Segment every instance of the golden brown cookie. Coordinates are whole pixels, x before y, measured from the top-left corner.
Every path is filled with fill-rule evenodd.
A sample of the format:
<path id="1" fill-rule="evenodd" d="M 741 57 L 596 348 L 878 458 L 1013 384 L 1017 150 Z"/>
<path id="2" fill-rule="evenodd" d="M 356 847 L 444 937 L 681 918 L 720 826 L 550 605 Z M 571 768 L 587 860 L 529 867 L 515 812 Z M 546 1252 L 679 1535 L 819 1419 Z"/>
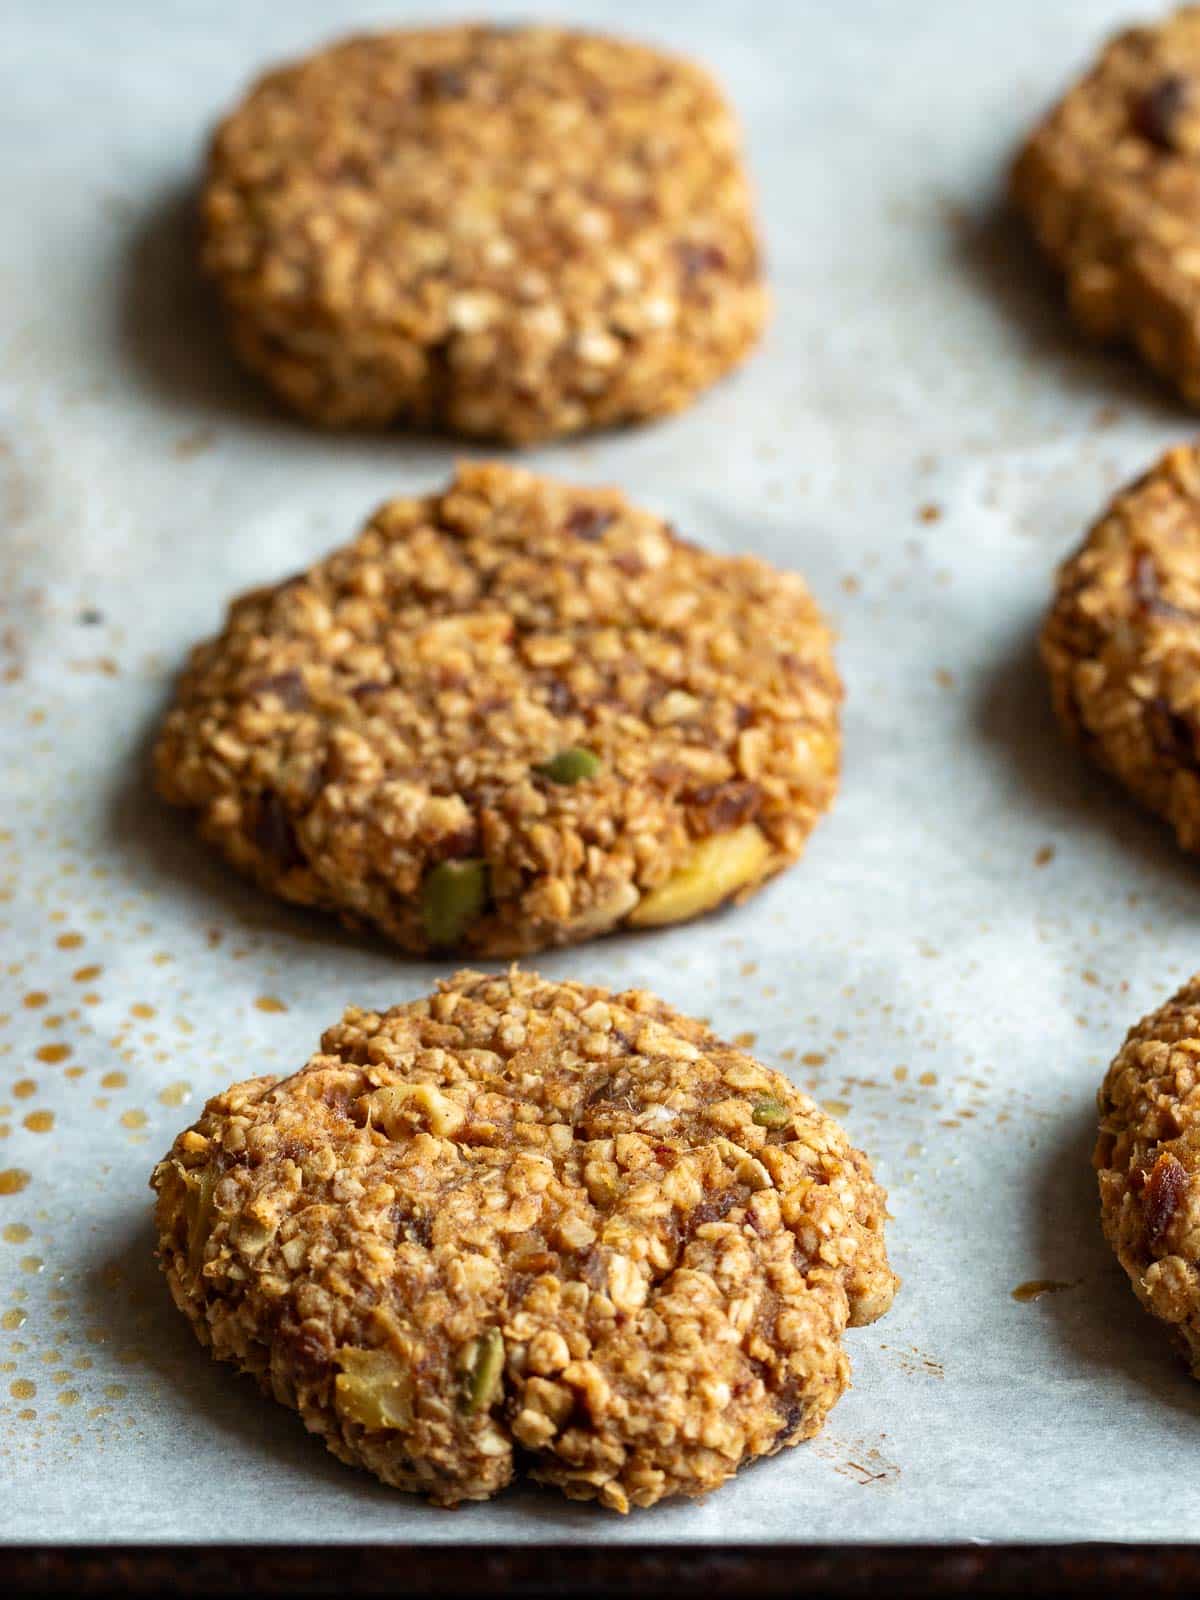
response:
<path id="1" fill-rule="evenodd" d="M 1094 1157 L 1099 1180 L 1104 1231 L 1144 1307 L 1171 1326 L 1196 1376 L 1200 1377 L 1200 1139 L 1200 977 L 1198 973 L 1172 999 L 1132 1028 L 1109 1070 L 1099 1097 L 1100 1131 Z"/>
<path id="2" fill-rule="evenodd" d="M 404 423 L 520 442 L 677 411 L 744 357 L 761 333 L 766 307 L 751 200 L 731 113 L 709 76 L 690 63 L 635 44 L 549 27 L 459 26 L 352 38 L 263 77 L 221 126 L 212 147 L 203 199 L 203 261 L 223 296 L 236 349 L 289 405 L 325 425 Z"/>
<path id="3" fill-rule="evenodd" d="M 1041 649 L 1050 677 L 1055 707 L 1065 727 L 1098 763 L 1117 776 L 1145 805 L 1168 820 L 1185 850 L 1200 851 L 1200 453 L 1195 446 L 1171 449 L 1150 472 L 1120 493 L 1059 573 L 1055 600 L 1042 632 Z"/>
<path id="4" fill-rule="evenodd" d="M 1190 6 L 1157 25 L 1133 28 L 1110 42 L 1095 65 L 1038 126 L 1015 164 L 1012 187 L 1016 204 L 1025 213 L 1043 250 L 1064 274 L 1074 319 L 1090 334 L 1134 344 L 1151 367 L 1172 381 L 1191 404 L 1200 404 L 1200 7 Z"/>
<path id="5" fill-rule="evenodd" d="M 462 972 L 431 997 L 381 1014 L 350 1009 L 298 1074 L 252 1079 L 217 1096 L 153 1172 L 160 1256 L 174 1300 L 214 1355 L 254 1375 L 340 1458 L 444 1504 L 492 1496 L 518 1471 L 621 1511 L 716 1488 L 747 1461 L 814 1435 L 849 1380 L 842 1330 L 884 1314 L 897 1287 L 884 1250 L 885 1196 L 837 1124 L 786 1080 L 648 994 L 552 983 L 516 970 L 501 978 Z"/>
<path id="6" fill-rule="evenodd" d="M 746 895 L 794 859 L 837 788 L 839 687 L 828 630 L 802 581 L 751 558 L 711 554 L 679 539 L 670 527 L 613 491 L 576 489 L 518 469 L 471 465 L 440 495 L 385 504 L 355 541 L 298 577 L 238 599 L 220 636 L 196 648 L 154 752 L 158 783 L 166 799 L 197 812 L 202 831 L 237 866 L 283 897 L 375 925 L 412 953 L 456 947 L 488 955 L 525 952 L 606 932 L 684 920 Z"/>

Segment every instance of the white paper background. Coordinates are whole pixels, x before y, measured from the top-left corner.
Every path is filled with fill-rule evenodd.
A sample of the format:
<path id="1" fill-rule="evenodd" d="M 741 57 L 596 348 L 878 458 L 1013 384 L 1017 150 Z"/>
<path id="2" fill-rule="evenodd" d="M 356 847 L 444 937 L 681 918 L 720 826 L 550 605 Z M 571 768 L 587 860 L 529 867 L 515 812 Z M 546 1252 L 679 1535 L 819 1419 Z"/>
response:
<path id="1" fill-rule="evenodd" d="M 549 5 L 548 12 L 621 27 L 693 51 L 716 66 L 744 115 L 769 243 L 778 313 L 761 355 L 685 417 L 650 429 L 537 453 L 536 464 L 585 481 L 617 481 L 701 541 L 800 568 L 840 625 L 847 696 L 844 792 L 800 867 L 749 906 L 698 926 L 545 957 L 547 972 L 651 988 L 757 1040 L 756 1052 L 834 1102 L 892 1192 L 891 1250 L 906 1284 L 889 1318 L 848 1338 L 856 1380 L 820 1440 L 747 1472 L 707 1502 L 618 1518 L 529 1490 L 449 1515 L 347 1471 L 232 1371 L 212 1365 L 172 1309 L 151 1259 L 146 1175 L 179 1127 L 228 1079 L 299 1065 L 346 1001 L 384 1006 L 424 992 L 437 971 L 273 905 L 227 875 L 146 792 L 144 745 L 187 644 L 216 626 L 231 591 L 285 574 L 349 535 L 377 500 L 444 480 L 453 451 L 403 438 L 320 437 L 281 417 L 229 365 L 191 273 L 183 195 L 211 120 L 257 66 L 365 20 L 454 14 L 445 5 L 192 4 L 8 3 L 0 116 L 0 1068 L 0 1164 L 33 1174 L 25 1192 L 0 1198 L 0 1226 L 28 1225 L 28 1242 L 0 1242 L 0 1312 L 26 1311 L 25 1326 L 0 1332 L 1 1536 L 13 1540 L 798 1540 L 1178 1538 L 1200 1531 L 1186 1488 L 1200 1454 L 1200 1393 L 1134 1300 L 1100 1239 L 1089 1159 L 1095 1086 L 1125 1027 L 1197 966 L 1197 870 L 1059 743 L 1030 645 L 1054 568 L 1111 489 L 1194 424 L 1123 359 L 1081 350 L 1062 320 L 1054 287 L 996 208 L 998 178 L 1021 131 L 1119 18 L 1123 5 L 1067 0 Z M 1024 1305 L 1010 1291 L 1030 1278 L 1068 1279 L 1074 1287 Z M 190 1110 L 160 1104 L 162 1090 L 188 1082 Z M 52 1109 L 53 1132 L 28 1132 L 24 1116 Z M 73 1054 L 50 1064 L 35 1052 L 58 1041 Z"/>

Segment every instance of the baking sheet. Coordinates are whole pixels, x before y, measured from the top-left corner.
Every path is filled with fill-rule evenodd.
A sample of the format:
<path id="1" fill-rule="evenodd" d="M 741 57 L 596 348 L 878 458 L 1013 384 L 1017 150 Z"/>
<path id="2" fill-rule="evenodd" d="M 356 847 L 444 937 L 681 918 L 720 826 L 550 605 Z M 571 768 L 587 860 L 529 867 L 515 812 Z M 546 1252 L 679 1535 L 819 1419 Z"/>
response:
<path id="1" fill-rule="evenodd" d="M 454 15 L 445 4 L 57 2 L 6 7 L 0 162 L 0 1169 L 28 1172 L 27 1187 L 0 1197 L 0 1536 L 9 1540 L 1035 1540 L 1181 1538 L 1200 1530 L 1180 1491 L 1200 1457 L 1200 1393 L 1134 1300 L 1100 1238 L 1089 1158 L 1095 1087 L 1125 1028 L 1197 966 L 1198 875 L 1162 832 L 1062 749 L 1030 646 L 1054 568 L 1110 490 L 1195 425 L 1128 362 L 1080 348 L 1062 321 L 1054 288 L 996 207 L 997 181 L 1018 134 L 1121 16 L 1122 4 L 1061 0 L 550 5 L 549 13 L 622 28 L 692 51 L 716 65 L 744 116 L 766 224 L 778 311 L 763 353 L 689 414 L 654 428 L 536 452 L 534 464 L 588 482 L 618 482 L 703 542 L 801 569 L 842 629 L 846 754 L 843 793 L 800 866 L 748 906 L 695 926 L 542 957 L 549 974 L 646 987 L 708 1015 L 836 1109 L 891 1191 L 891 1250 L 905 1287 L 886 1320 L 848 1336 L 856 1382 L 817 1441 L 747 1471 L 708 1502 L 619 1518 L 530 1489 L 451 1515 L 341 1467 L 287 1414 L 203 1354 L 170 1304 L 150 1255 L 148 1170 L 207 1095 L 236 1077 L 299 1066 L 347 1001 L 384 1006 L 422 994 L 439 971 L 270 902 L 228 875 L 146 791 L 145 745 L 187 644 L 217 625 L 230 592 L 289 572 L 346 537 L 379 499 L 439 484 L 454 450 L 404 438 L 320 437 L 279 416 L 228 363 L 190 271 L 186 194 L 210 120 L 258 65 L 362 21 Z M 1031 1279 L 1069 1284 L 1032 1302 L 1012 1298 Z"/>

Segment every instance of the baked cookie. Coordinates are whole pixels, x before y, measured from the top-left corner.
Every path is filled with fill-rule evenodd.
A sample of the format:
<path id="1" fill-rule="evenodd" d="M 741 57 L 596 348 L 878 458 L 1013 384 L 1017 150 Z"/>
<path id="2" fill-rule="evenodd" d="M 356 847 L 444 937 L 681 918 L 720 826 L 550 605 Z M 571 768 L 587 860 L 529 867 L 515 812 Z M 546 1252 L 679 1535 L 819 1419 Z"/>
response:
<path id="1" fill-rule="evenodd" d="M 838 1125 L 789 1082 L 649 994 L 552 983 L 515 970 L 501 977 L 462 972 L 431 997 L 378 1014 L 351 1008 L 298 1074 L 252 1079 L 217 1096 L 153 1172 L 159 1252 L 174 1300 L 214 1355 L 252 1374 L 344 1460 L 445 1505 L 492 1496 L 522 1467 L 535 1478 L 618 1510 L 715 1489 L 747 1461 L 814 1435 L 849 1381 L 841 1332 L 885 1313 L 897 1288 L 884 1248 L 885 1195 Z"/>
<path id="2" fill-rule="evenodd" d="M 1185 850 L 1200 851 L 1200 448 L 1182 447 L 1169 451 L 1150 472 L 1120 493 L 1088 534 L 1081 549 L 1060 568 L 1055 600 L 1042 632 L 1041 645 L 1057 712 L 1065 727 L 1099 764 L 1117 776 L 1145 805 L 1168 820 Z"/>
<path id="3" fill-rule="evenodd" d="M 338 910 L 417 953 L 454 947 L 494 956 L 572 942 L 622 926 L 642 927 L 684 920 L 747 894 L 795 858 L 837 788 L 839 687 L 827 628 L 802 581 L 751 558 L 711 554 L 679 540 L 668 526 L 612 491 L 576 489 L 514 468 L 465 466 L 444 494 L 385 504 L 355 541 L 295 579 L 238 599 L 220 636 L 195 650 L 154 753 L 163 796 L 198 813 L 202 830 L 233 863 L 288 900 Z"/>
<path id="4" fill-rule="evenodd" d="M 402 423 L 523 442 L 677 411 L 744 357 L 763 329 L 766 305 L 752 205 L 733 119 L 713 80 L 691 63 L 633 44 L 556 28 L 458 26 L 352 38 L 264 77 L 219 128 L 212 147 L 203 199 L 203 261 L 224 299 L 237 352 L 294 409 L 322 425 Z"/>
<path id="5" fill-rule="evenodd" d="M 1200 7 L 1187 7 L 1158 25 L 1135 28 L 1111 41 L 1091 70 L 1048 115 L 1029 140 L 1015 166 L 1011 191 L 1045 252 L 1066 276 L 1070 307 L 1078 323 L 1091 335 L 1133 343 L 1152 367 L 1175 384 L 1189 403 L 1200 404 Z"/>
<path id="6" fill-rule="evenodd" d="M 1100 1131 L 1093 1161 L 1098 1173 L 1104 1231 L 1144 1307 L 1171 1326 L 1196 1375 L 1200 1377 L 1200 1138 L 1200 977 L 1198 973 L 1169 1001 L 1132 1028 L 1107 1074 L 1099 1097 Z"/>

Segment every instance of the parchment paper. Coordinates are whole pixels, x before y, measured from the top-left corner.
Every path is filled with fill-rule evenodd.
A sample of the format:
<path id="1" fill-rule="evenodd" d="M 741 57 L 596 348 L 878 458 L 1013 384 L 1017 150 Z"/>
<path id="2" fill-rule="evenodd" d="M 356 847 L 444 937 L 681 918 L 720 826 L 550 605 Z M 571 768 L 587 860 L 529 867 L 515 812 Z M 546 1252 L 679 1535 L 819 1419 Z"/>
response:
<path id="1" fill-rule="evenodd" d="M 535 454 L 535 465 L 589 482 L 617 482 L 713 548 L 750 550 L 804 573 L 842 628 L 846 754 L 843 793 L 800 866 L 747 907 L 684 930 L 610 941 L 541 960 L 548 973 L 650 987 L 736 1035 L 835 1107 L 892 1192 L 891 1252 L 906 1283 L 889 1318 L 848 1338 L 856 1379 L 819 1440 L 750 1470 L 707 1502 L 619 1518 L 529 1489 L 456 1514 L 438 1512 L 338 1465 L 288 1414 L 203 1353 L 171 1306 L 151 1257 L 146 1180 L 153 1162 L 208 1094 L 238 1076 L 299 1066 L 347 1001 L 383 1006 L 423 993 L 439 971 L 272 903 L 231 877 L 147 791 L 144 746 L 187 645 L 216 626 L 232 591 L 286 574 L 347 537 L 379 499 L 443 482 L 454 451 L 416 439 L 318 436 L 280 416 L 229 363 L 191 271 L 186 196 L 210 122 L 258 66 L 360 22 L 456 14 L 448 5 L 60 0 L 6 7 L 0 121 L 0 985 L 0 1167 L 31 1174 L 23 1191 L 0 1196 L 0 1245 L 0 1534 L 8 1540 L 829 1540 L 1181 1538 L 1200 1530 L 1181 1489 L 1200 1462 L 1200 1392 L 1134 1299 L 1100 1238 L 1089 1159 L 1095 1088 L 1126 1027 L 1200 963 L 1200 876 L 1160 829 L 1067 752 L 1050 720 L 1031 641 L 1055 568 L 1110 491 L 1195 424 L 1129 362 L 1081 348 L 1064 322 L 1056 289 L 995 203 L 1013 142 L 1124 13 L 1124 0 L 590 4 L 546 8 L 690 49 L 718 69 L 743 114 L 761 197 L 778 309 L 763 352 L 678 421 Z M 1031 1279 L 1070 1285 L 1023 1304 L 1010 1291 Z"/>

